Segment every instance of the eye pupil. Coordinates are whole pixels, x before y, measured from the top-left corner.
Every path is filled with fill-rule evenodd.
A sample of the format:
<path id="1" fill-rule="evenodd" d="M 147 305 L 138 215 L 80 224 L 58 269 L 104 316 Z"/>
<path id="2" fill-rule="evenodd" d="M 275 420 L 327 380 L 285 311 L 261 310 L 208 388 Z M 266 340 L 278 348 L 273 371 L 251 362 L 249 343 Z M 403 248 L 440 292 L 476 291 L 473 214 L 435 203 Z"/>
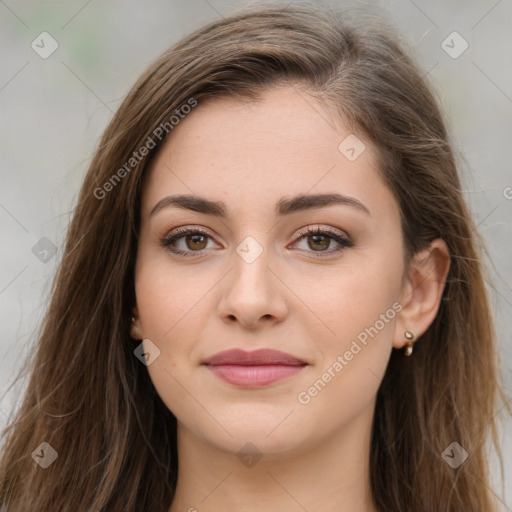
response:
<path id="1" fill-rule="evenodd" d="M 206 238 L 204 235 L 196 234 L 194 235 L 190 235 L 186 237 L 187 243 L 187 247 L 190 249 L 194 249 L 201 250 L 205 248 L 207 241 L 206 243 Z M 192 240 L 193 245 L 191 246 L 188 242 Z M 197 245 L 195 244 L 199 244 L 199 246 Z"/>
<path id="2" fill-rule="evenodd" d="M 308 237 L 308 246 L 312 249 L 324 249 L 328 248 L 330 243 L 330 239 L 324 235 L 312 235 Z M 313 247 L 311 243 L 309 242 L 312 238 L 313 239 L 315 244 L 321 244 L 320 247 L 316 246 L 317 247 Z"/>

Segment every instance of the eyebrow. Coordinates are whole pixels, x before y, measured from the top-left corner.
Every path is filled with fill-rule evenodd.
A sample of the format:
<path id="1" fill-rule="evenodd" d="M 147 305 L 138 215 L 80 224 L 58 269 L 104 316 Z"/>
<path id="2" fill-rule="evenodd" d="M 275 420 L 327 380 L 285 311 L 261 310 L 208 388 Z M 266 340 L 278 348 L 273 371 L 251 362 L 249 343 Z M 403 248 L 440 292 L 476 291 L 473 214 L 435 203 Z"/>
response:
<path id="1" fill-rule="evenodd" d="M 367 207 L 357 199 L 352 197 L 335 193 L 330 194 L 318 194 L 310 195 L 300 194 L 291 198 L 283 198 L 278 201 L 275 207 L 275 215 L 282 216 L 297 212 L 337 205 L 350 206 L 368 215 L 371 215 Z M 150 217 L 166 207 L 174 207 L 223 218 L 227 218 L 227 209 L 225 204 L 221 201 L 212 201 L 202 197 L 194 195 L 172 195 L 163 198 L 157 202 L 150 212 Z"/>

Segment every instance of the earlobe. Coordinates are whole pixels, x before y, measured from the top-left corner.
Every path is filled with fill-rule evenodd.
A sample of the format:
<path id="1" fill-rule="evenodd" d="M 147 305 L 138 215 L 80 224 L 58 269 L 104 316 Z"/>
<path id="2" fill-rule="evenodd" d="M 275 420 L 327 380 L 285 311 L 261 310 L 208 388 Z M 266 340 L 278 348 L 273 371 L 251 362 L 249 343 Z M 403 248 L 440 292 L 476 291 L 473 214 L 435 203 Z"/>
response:
<path id="1" fill-rule="evenodd" d="M 411 263 L 409 274 L 403 288 L 401 299 L 402 309 L 397 317 L 393 346 L 400 349 L 407 345 L 407 339 L 404 339 L 404 332 L 411 331 L 414 335 L 416 340 L 425 333 L 434 320 L 438 312 L 450 266 L 450 257 L 448 247 L 442 239 L 435 239 L 428 248 L 415 255 Z"/>

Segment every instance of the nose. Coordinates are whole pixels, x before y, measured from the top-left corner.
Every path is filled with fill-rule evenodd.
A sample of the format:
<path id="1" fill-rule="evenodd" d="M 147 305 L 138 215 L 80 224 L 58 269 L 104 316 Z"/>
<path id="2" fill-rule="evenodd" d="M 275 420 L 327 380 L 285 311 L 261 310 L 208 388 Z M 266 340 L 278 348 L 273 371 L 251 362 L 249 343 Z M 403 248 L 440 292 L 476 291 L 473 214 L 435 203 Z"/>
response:
<path id="1" fill-rule="evenodd" d="M 288 314 L 288 307 L 284 293 L 286 289 L 276 271 L 268 266 L 268 260 L 265 250 L 256 260 L 249 263 L 237 254 L 233 254 L 234 268 L 223 282 L 222 296 L 219 302 L 218 309 L 219 317 L 225 322 L 231 324 L 238 322 L 246 328 L 253 330 L 263 326 L 282 322 Z"/>

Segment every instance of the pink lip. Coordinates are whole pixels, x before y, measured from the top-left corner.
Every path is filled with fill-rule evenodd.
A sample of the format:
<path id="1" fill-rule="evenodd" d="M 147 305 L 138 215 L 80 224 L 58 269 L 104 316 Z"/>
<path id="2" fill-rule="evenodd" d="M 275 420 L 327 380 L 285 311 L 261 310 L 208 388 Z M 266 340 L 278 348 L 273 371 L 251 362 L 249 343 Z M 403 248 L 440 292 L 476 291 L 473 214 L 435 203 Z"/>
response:
<path id="1" fill-rule="evenodd" d="M 286 353 L 269 349 L 264 349 L 248 352 L 238 349 L 234 349 L 221 352 L 206 360 L 203 364 L 215 375 L 228 383 L 242 387 L 262 387 L 289 377 L 297 373 L 306 366 L 306 362 Z"/>

